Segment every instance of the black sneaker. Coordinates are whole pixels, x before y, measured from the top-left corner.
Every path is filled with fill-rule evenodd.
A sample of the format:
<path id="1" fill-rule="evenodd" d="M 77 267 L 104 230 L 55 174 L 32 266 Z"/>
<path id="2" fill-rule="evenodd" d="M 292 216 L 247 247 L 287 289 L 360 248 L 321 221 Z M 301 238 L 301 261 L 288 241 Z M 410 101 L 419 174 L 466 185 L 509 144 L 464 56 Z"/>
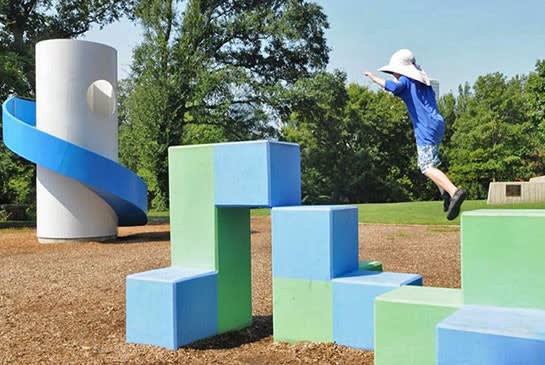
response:
<path id="1" fill-rule="evenodd" d="M 458 189 L 455 193 L 451 200 L 449 207 L 447 211 L 447 218 L 448 220 L 452 220 L 456 218 L 459 214 L 461 205 L 466 198 L 467 194 L 465 190 L 461 189 Z"/>
<path id="2" fill-rule="evenodd" d="M 444 191 L 441 196 L 441 197 L 443 200 L 443 208 L 444 212 L 447 212 L 450 205 L 451 199 L 450 194 L 449 196 L 448 192 Z"/>

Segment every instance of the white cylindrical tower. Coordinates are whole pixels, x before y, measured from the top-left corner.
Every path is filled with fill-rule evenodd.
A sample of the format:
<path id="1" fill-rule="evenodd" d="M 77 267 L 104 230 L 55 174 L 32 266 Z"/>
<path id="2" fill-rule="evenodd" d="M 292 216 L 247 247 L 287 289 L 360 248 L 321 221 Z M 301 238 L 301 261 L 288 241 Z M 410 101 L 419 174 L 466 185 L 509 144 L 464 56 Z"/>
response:
<path id="1" fill-rule="evenodd" d="M 117 74 L 117 53 L 115 49 L 101 44 L 86 41 L 62 39 L 39 42 L 36 47 L 36 127 L 40 130 L 59 138 L 87 149 L 115 161 L 118 159 L 118 132 L 116 102 Z M 111 207 L 96 194 L 80 183 L 38 165 L 37 170 L 37 235 L 40 242 L 52 242 L 82 240 L 103 240 L 117 237 L 117 216 Z M 58 156 L 61 164 L 63 156 Z"/>

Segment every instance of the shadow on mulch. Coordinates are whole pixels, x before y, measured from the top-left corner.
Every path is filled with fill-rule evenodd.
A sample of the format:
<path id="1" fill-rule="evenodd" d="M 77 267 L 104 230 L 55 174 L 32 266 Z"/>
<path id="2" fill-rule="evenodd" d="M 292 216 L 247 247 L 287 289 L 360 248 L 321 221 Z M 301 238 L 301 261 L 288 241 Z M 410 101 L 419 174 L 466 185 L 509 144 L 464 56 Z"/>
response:
<path id="1" fill-rule="evenodd" d="M 188 348 L 199 350 L 218 349 L 227 349 L 236 348 L 244 344 L 248 344 L 256 342 L 267 337 L 272 336 L 273 332 L 273 328 L 272 315 L 266 316 L 253 316 L 253 322 L 251 326 L 240 330 L 226 333 L 196 342 L 188 346 Z"/>
<path id="2" fill-rule="evenodd" d="M 107 244 L 123 244 L 142 243 L 146 243 L 164 241 L 170 241 L 170 231 L 161 231 L 159 232 L 150 232 L 131 234 L 130 235 L 117 237 L 117 238 L 112 240 L 101 242 Z"/>

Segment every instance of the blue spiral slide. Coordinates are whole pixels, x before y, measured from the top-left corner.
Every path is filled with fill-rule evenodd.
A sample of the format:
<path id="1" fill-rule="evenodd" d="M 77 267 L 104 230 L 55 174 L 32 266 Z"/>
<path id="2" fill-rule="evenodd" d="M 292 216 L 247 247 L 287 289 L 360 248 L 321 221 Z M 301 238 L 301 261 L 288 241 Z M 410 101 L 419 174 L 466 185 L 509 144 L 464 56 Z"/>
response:
<path id="1" fill-rule="evenodd" d="M 89 188 L 102 198 L 117 213 L 119 226 L 130 226 L 143 225 L 147 223 L 147 187 L 143 180 L 133 172 L 114 161 L 81 147 L 40 131 L 36 127 L 36 105 L 34 101 L 18 97 L 10 97 L 2 104 L 3 120 L 3 139 L 6 146 L 16 154 L 38 165 L 75 180 Z"/>

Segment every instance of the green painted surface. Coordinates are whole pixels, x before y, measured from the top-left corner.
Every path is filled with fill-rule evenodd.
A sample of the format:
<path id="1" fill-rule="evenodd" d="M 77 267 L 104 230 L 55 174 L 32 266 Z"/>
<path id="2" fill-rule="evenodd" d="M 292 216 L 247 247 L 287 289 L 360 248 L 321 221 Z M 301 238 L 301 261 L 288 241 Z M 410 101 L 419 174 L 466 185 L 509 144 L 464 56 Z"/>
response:
<path id="1" fill-rule="evenodd" d="M 215 226 L 216 222 L 214 200 L 214 183 L 213 166 L 214 160 L 213 147 L 209 145 L 181 147 L 169 147 L 169 183 L 171 246 L 171 265 L 176 266 L 217 270 L 216 253 L 216 231 Z"/>
<path id="2" fill-rule="evenodd" d="M 301 341 L 324 342 L 332 342 L 333 331 L 332 326 L 332 286 L 330 281 L 315 281 L 299 279 L 273 278 L 273 332 L 275 341 L 294 342 Z"/>
<path id="3" fill-rule="evenodd" d="M 461 239 L 462 287 L 464 291 L 464 304 L 472 304 L 545 309 L 545 267 L 543 258 L 545 257 L 545 210 L 480 210 L 462 214 Z"/>
<path id="4" fill-rule="evenodd" d="M 252 323 L 250 230 L 250 210 L 246 208 L 216 208 L 214 198 L 214 150 L 212 145 L 202 145 L 198 146 L 173 147 L 169 149 L 170 222 L 171 228 L 171 258 L 173 266 L 210 269 L 218 271 L 218 332 L 221 333 L 246 327 Z"/>
<path id="5" fill-rule="evenodd" d="M 246 208 L 216 208 L 217 220 L 218 276 L 218 329 L 220 333 L 245 327 L 251 324 L 252 318 L 251 283 L 250 223 L 250 210 Z"/>
<path id="6" fill-rule="evenodd" d="M 451 289 L 410 286 L 403 286 L 376 298 L 375 303 L 375 365 L 434 365 L 436 360 L 436 325 L 461 307 L 463 297 L 460 289 Z"/>
<path id="7" fill-rule="evenodd" d="M 380 261 L 374 260 L 364 260 L 359 262 L 359 268 L 360 270 L 364 270 L 382 272 L 383 270 L 382 264 Z"/>

